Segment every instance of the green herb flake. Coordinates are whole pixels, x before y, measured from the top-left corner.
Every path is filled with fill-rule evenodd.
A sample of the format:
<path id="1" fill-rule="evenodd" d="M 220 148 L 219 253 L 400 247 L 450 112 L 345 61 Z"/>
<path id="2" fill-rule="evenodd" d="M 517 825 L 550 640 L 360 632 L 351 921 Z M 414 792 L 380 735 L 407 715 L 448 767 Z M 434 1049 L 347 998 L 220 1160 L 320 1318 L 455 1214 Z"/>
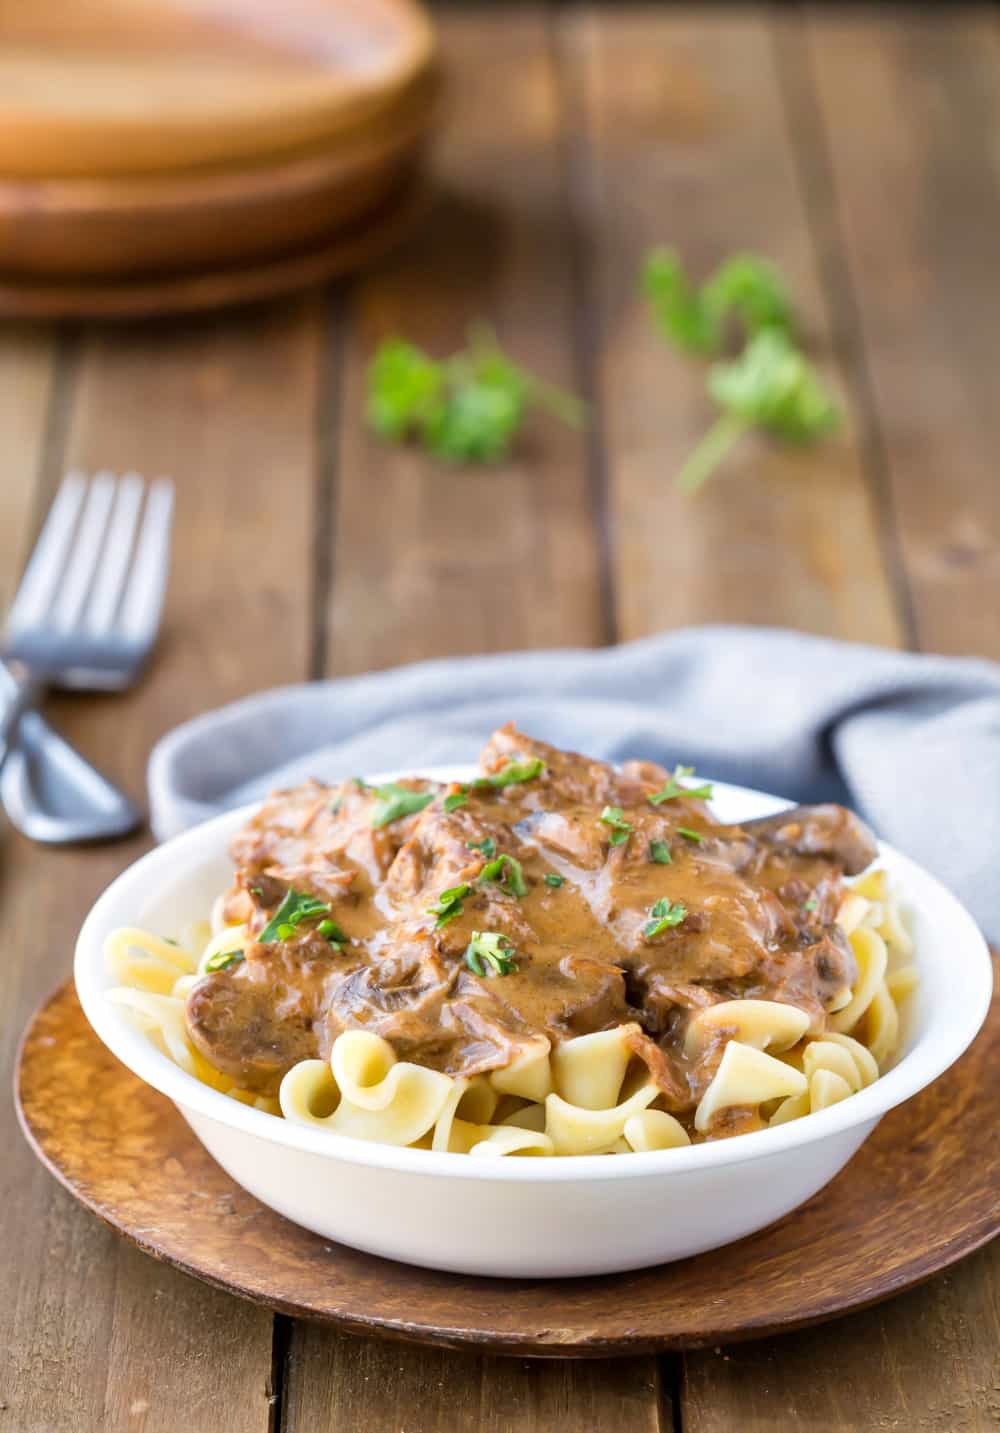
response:
<path id="1" fill-rule="evenodd" d="M 679 826 L 676 828 L 679 835 L 696 844 L 702 844 L 706 839 L 704 835 L 693 829 L 683 826 Z"/>
<path id="2" fill-rule="evenodd" d="M 215 953 L 206 960 L 204 967 L 204 973 L 218 973 L 246 960 L 243 950 L 234 950 L 232 951 L 220 951 Z"/>
<path id="3" fill-rule="evenodd" d="M 545 762 L 538 757 L 522 761 L 510 760 L 496 773 L 476 778 L 471 784 L 471 789 L 501 789 L 509 785 L 528 782 L 542 775 L 545 770 Z"/>
<path id="4" fill-rule="evenodd" d="M 654 839 L 650 841 L 649 852 L 651 861 L 660 864 L 672 864 L 672 859 L 669 844 L 665 841 L 661 839 Z"/>
<path id="5" fill-rule="evenodd" d="M 466 794 L 460 791 L 448 795 L 444 798 L 443 805 L 444 811 L 449 813 L 467 804 L 468 798 Z"/>
<path id="6" fill-rule="evenodd" d="M 328 918 L 321 921 L 317 928 L 318 934 L 333 944 L 339 945 L 347 943 L 348 937 L 334 920 Z"/>
<path id="7" fill-rule="evenodd" d="M 258 938 L 261 943 L 268 943 L 278 940 L 287 940 L 292 938 L 301 922 L 319 916 L 327 916 L 330 911 L 329 905 L 308 893 L 301 893 L 290 887 L 281 903 Z"/>
<path id="8" fill-rule="evenodd" d="M 679 902 L 673 905 L 667 898 L 660 898 L 651 908 L 649 913 L 650 918 L 643 928 L 643 935 L 646 940 L 651 940 L 667 929 L 680 925 L 688 914 L 686 906 Z"/>
<path id="9" fill-rule="evenodd" d="M 422 811 L 434 800 L 435 792 L 415 791 L 401 786 L 395 783 L 388 783 L 384 785 L 372 788 L 378 798 L 378 804 L 373 810 L 371 816 L 371 824 L 373 828 L 380 828 L 398 819 Z"/>
<path id="10" fill-rule="evenodd" d="M 620 846 L 627 842 L 635 827 L 624 818 L 623 808 L 616 806 L 605 806 L 600 815 L 600 821 L 610 827 L 609 843 L 613 847 Z"/>
<path id="11" fill-rule="evenodd" d="M 545 382 L 506 356 L 489 327 L 480 324 L 470 332 L 468 347 L 439 362 L 414 344 L 395 337 L 379 345 L 367 372 L 367 417 L 370 426 L 384 438 L 398 442 L 414 439 L 429 453 L 454 462 L 488 462 L 505 458 L 530 409 L 538 408 L 570 426 L 581 427 L 586 418 L 586 406 L 578 398 Z"/>
<path id="12" fill-rule="evenodd" d="M 455 918 L 462 914 L 463 908 L 462 902 L 471 889 L 468 883 L 463 883 L 455 887 L 447 889 L 440 894 L 437 902 L 428 909 L 430 914 L 437 916 L 436 928 L 441 928 Z"/>
<path id="13" fill-rule="evenodd" d="M 505 976 L 518 970 L 515 949 L 507 937 L 501 933 L 473 931 L 471 940 L 464 957 L 466 965 L 478 976 Z"/>
<path id="14" fill-rule="evenodd" d="M 677 765 L 673 774 L 659 791 L 647 798 L 651 805 L 657 806 L 669 800 L 677 798 L 711 800 L 713 793 L 713 783 L 707 783 L 694 787 L 685 787 L 680 785 L 680 779 L 694 775 L 694 767 Z"/>
<path id="15" fill-rule="evenodd" d="M 509 894 L 519 898 L 524 897 L 529 891 L 523 876 L 523 871 L 519 861 L 504 853 L 484 865 L 477 878 L 481 882 L 496 883 Z"/>
<path id="16" fill-rule="evenodd" d="M 817 910 L 819 902 L 817 897 L 813 896 L 804 903 L 802 909 L 806 912 L 814 912 Z"/>
<path id="17" fill-rule="evenodd" d="M 565 884 L 565 878 L 559 874 L 550 872 L 544 876 L 545 883 L 551 887 L 558 888 Z"/>
<path id="18" fill-rule="evenodd" d="M 488 859 L 495 857 L 497 848 L 495 839 L 491 836 L 489 836 L 480 841 L 470 841 L 466 843 L 468 849 L 481 852 L 484 857 Z"/>

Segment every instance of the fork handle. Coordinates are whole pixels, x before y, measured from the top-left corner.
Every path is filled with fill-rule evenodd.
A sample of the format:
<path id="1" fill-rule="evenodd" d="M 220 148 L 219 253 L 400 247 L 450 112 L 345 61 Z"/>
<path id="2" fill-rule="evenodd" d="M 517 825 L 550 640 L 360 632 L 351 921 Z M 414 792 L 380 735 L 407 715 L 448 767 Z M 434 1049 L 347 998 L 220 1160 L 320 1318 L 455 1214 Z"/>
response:
<path id="1" fill-rule="evenodd" d="M 0 716 L 0 768 L 6 760 L 16 740 L 18 726 L 25 712 L 36 705 L 44 690 L 44 684 L 30 675 L 23 678 L 16 677 L 7 664 L 0 664 L 2 672 L 2 685 L 8 695 Z"/>
<path id="2" fill-rule="evenodd" d="M 0 662 L 0 699 L 7 698 L 0 720 L 0 798 L 12 825 L 28 838 L 44 844 L 67 844 L 117 839 L 132 832 L 141 822 L 141 813 L 134 804 L 49 725 L 31 703 L 43 689 L 43 683 L 19 682 L 7 666 Z"/>

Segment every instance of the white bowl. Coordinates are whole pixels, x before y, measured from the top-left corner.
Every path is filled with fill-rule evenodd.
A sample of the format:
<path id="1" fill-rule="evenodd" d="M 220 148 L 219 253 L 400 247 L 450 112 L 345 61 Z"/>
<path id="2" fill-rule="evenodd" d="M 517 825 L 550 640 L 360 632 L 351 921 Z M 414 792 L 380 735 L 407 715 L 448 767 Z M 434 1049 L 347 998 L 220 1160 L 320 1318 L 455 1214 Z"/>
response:
<path id="1" fill-rule="evenodd" d="M 939 882 L 889 846 L 880 846 L 881 861 L 899 886 L 910 914 L 920 975 L 901 1057 L 877 1082 L 822 1112 L 770 1129 L 680 1149 L 612 1156 L 480 1160 L 465 1155 L 379 1145 L 292 1124 L 229 1099 L 179 1069 L 103 997 L 110 982 L 101 955 L 106 936 L 119 925 L 140 925 L 169 936 L 208 913 L 214 899 L 231 881 L 228 842 L 253 807 L 225 814 L 168 841 L 129 867 L 101 896 L 83 925 L 75 956 L 75 980 L 83 1008 L 96 1033 L 126 1066 L 173 1101 L 207 1150 L 239 1184 L 279 1213 L 329 1239 L 404 1262 L 458 1272 L 511 1277 L 594 1275 L 673 1261 L 738 1239 L 782 1217 L 816 1193 L 844 1166 L 885 1113 L 927 1086 L 961 1055 L 985 1020 L 993 981 L 987 947 L 971 917 Z M 754 791 L 716 783 L 715 811 L 734 822 L 779 810 L 788 803 Z M 469 778 L 469 767 L 428 769 L 424 774 L 443 780 Z"/>

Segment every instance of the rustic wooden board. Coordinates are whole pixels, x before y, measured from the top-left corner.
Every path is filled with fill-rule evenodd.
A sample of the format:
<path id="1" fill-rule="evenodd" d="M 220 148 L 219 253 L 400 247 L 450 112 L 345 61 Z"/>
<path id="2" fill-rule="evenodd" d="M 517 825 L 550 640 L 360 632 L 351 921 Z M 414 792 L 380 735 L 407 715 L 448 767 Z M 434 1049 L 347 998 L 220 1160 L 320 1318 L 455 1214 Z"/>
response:
<path id="1" fill-rule="evenodd" d="M 793 64 L 814 77 L 819 131 L 811 138 L 828 152 L 832 213 L 842 268 L 844 319 L 854 326 L 860 373 L 868 377 L 878 458 L 894 512 L 919 643 L 932 650 L 1000 657 L 1000 487 L 996 475 L 1000 436 L 1000 407 L 996 400 L 997 338 L 1000 316 L 996 234 L 1000 231 L 1000 189 L 994 141 L 1000 122 L 1000 31 L 995 13 L 981 8 L 945 7 L 865 19 L 814 13 Z"/>
<path id="2" fill-rule="evenodd" d="M 256 687 L 306 676 L 310 639 L 308 566 L 267 560 L 272 552 L 309 550 L 314 466 L 312 435 L 324 327 L 321 307 L 306 302 L 279 312 L 248 313 L 221 328 L 207 321 L 123 332 L 92 330 L 62 356 L 43 476 L 24 525 L 37 521 L 64 466 L 138 468 L 150 476 L 168 473 L 177 481 L 176 560 L 161 643 L 147 680 L 127 697 L 68 697 L 52 703 L 53 717 L 94 761 L 139 798 L 150 742 L 177 721 Z M 2 1277 L 10 1295 L 0 1301 L 0 1346 L 7 1420 L 20 1433 L 75 1433 L 90 1428 L 167 1433 L 191 1426 L 201 1433 L 262 1433 L 269 1427 L 273 1321 L 266 1312 L 233 1302 L 129 1251 L 42 1175 L 2 1108 L 5 1158 L 0 1165 L 7 1219 Z M 79 920 L 102 887 L 143 848 L 140 840 L 87 852 L 43 850 L 5 831 L 0 893 L 9 946 L 0 974 L 10 1060 L 17 1031 L 54 981 L 66 973 Z M 39 956 L 39 914 L 42 910 L 58 956 Z"/>
<path id="3" fill-rule="evenodd" d="M 787 625 L 818 633 L 896 645 L 901 637 L 891 588 L 886 579 L 877 524 L 850 409 L 842 437 L 804 451 L 748 436 L 694 501 L 677 491 L 673 477 L 715 413 L 705 393 L 705 363 L 677 353 L 657 337 L 638 292 L 642 258 L 656 243 L 675 246 L 699 281 L 727 254 L 746 249 L 772 257 L 786 274 L 804 319 L 807 341 L 823 372 L 841 392 L 844 369 L 834 334 L 836 316 L 818 280 L 818 263 L 766 19 L 752 10 L 594 6 L 568 12 L 560 30 L 568 131 L 574 138 L 574 204 L 586 243 L 584 257 L 586 304 L 608 477 L 618 635 L 628 638 L 686 623 L 746 621 Z"/>
<path id="4" fill-rule="evenodd" d="M 433 155 L 432 177 L 443 197 L 434 223 L 386 267 L 354 288 L 344 310 L 343 360 L 338 374 L 339 436 L 326 544 L 330 582 L 325 597 L 328 672 L 342 675 L 430 656 L 600 641 L 605 631 L 599 563 L 583 437 L 543 418 L 533 425 L 527 444 L 505 464 L 486 468 L 448 467 L 412 450 L 388 447 L 364 430 L 364 370 L 377 340 L 398 333 L 441 355 L 463 345 L 469 322 L 485 318 L 516 358 L 552 382 L 574 386 L 573 285 L 568 257 L 570 236 L 560 173 L 560 118 L 557 89 L 542 11 L 535 6 L 441 14 L 443 56 L 451 81 L 450 118 Z"/>
<path id="5" fill-rule="evenodd" d="M 744 1241 L 680 1263 L 618 1276 L 568 1280 L 491 1280 L 416 1269 L 330 1243 L 282 1219 L 239 1188 L 211 1159 L 169 1102 L 121 1066 L 90 1030 L 70 984 L 43 1006 L 28 1030 L 19 1063 L 17 1091 L 22 1122 L 40 1157 L 71 1193 L 142 1249 L 211 1283 L 280 1311 L 362 1331 L 448 1347 L 481 1346 L 493 1352 L 553 1357 L 589 1356 L 702 1346 L 809 1325 L 898 1293 L 977 1249 L 1000 1230 L 996 1193 L 996 1142 L 985 1137 L 992 1111 L 991 1071 L 1000 1053 L 1000 994 L 987 1027 L 958 1065 L 907 1105 L 887 1116 L 841 1175 L 800 1210 Z"/>

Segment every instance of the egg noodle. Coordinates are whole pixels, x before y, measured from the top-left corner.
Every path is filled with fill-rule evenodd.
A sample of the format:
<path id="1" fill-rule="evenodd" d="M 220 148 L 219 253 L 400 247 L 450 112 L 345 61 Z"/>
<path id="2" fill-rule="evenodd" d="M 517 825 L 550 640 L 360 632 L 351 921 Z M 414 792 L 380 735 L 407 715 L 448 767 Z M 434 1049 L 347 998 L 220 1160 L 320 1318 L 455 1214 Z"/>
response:
<path id="1" fill-rule="evenodd" d="M 240 950 L 252 939 L 243 925 L 215 930 L 206 921 L 186 932 L 180 944 L 137 928 L 118 929 L 107 940 L 104 957 L 117 984 L 106 997 L 185 1072 L 230 1098 L 298 1124 L 370 1141 L 486 1157 L 626 1153 L 674 1148 L 691 1143 L 689 1131 L 661 1105 L 662 1096 L 644 1064 L 631 1054 L 628 1025 L 571 1038 L 554 1047 L 541 1035 L 508 1066 L 485 1075 L 455 1077 L 397 1058 L 389 1042 L 366 1030 L 347 1030 L 334 1040 L 329 1060 L 306 1059 L 285 1073 L 276 1098 L 254 1093 L 211 1065 L 189 1040 L 184 1003 L 191 987 L 228 953 Z M 751 998 L 720 1001 L 694 1012 L 685 1033 L 685 1052 L 695 1056 L 712 1041 L 723 1053 L 693 1115 L 695 1138 L 712 1136 L 714 1125 L 726 1111 L 739 1110 L 751 1117 L 744 1129 L 779 1125 L 836 1104 L 876 1080 L 896 1056 L 900 1041 L 900 1008 L 917 983 L 912 941 L 884 870 L 876 868 L 849 885 L 837 918 L 853 949 L 859 976 L 839 1007 L 828 1011 L 822 1034 L 807 1033 L 810 1017 L 795 1005 Z"/>

